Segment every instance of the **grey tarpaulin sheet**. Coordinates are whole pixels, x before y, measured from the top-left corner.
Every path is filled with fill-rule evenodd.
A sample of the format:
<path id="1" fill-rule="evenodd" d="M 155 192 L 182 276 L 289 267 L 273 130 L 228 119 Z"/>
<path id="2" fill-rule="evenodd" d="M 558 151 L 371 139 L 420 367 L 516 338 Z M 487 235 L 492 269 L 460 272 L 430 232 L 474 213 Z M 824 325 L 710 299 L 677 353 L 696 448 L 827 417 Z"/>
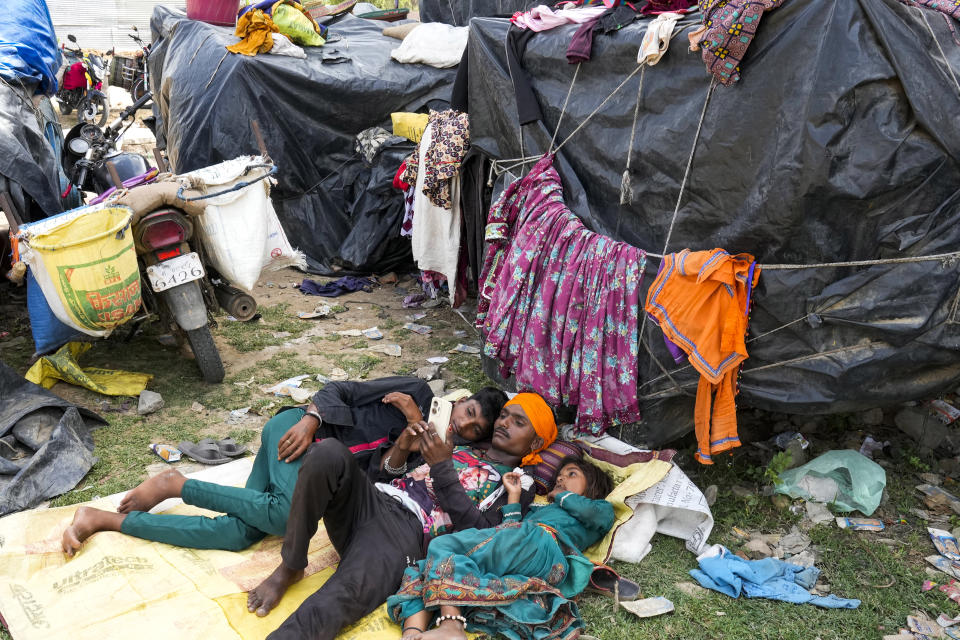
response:
<path id="1" fill-rule="evenodd" d="M 419 13 L 421 22 L 440 22 L 457 26 L 467 26 L 471 18 L 478 17 L 509 16 L 518 11 L 523 11 L 541 4 L 551 5 L 552 3 L 539 0 L 419 0 Z"/>
<path id="2" fill-rule="evenodd" d="M 356 133 L 375 125 L 390 129 L 390 112 L 420 110 L 432 100 L 448 100 L 456 70 L 397 63 L 389 57 L 401 41 L 381 35 L 386 23 L 346 16 L 328 25 L 335 40 L 320 48 L 307 48 L 307 60 L 275 55 L 244 56 L 226 53 L 225 45 L 237 42 L 232 30 L 187 19 L 183 13 L 159 5 L 152 16 L 153 46 L 150 65 L 158 115 L 158 140 L 164 141 L 175 170 L 182 173 L 257 150 L 249 121 L 258 119 L 269 153 L 279 167 L 277 187 L 271 192 L 275 207 L 291 243 L 306 252 L 313 270 L 326 273 L 332 263 L 362 271 L 382 271 L 409 259 L 409 242 L 398 238 L 403 195 L 394 190 L 387 209 L 369 208 L 386 200 L 364 196 L 372 174 L 354 148 Z M 391 180 L 402 159 L 400 152 L 378 156 L 373 171 L 377 180 Z M 352 231 L 361 223 L 368 231 L 360 237 Z"/>
<path id="3" fill-rule="evenodd" d="M 0 516 L 35 506 L 44 500 L 57 496 L 70 490 L 84 477 L 97 460 L 93 454 L 94 444 L 91 430 L 104 421 L 94 413 L 79 408 L 37 385 L 29 382 L 4 363 L 0 361 Z"/>
<path id="4" fill-rule="evenodd" d="M 960 50 L 943 15 L 892 0 L 794 0 L 765 15 L 743 65 L 742 81 L 731 87 L 717 86 L 706 111 L 701 135 L 668 250 L 721 248 L 754 254 L 761 263 L 820 263 L 936 254 L 960 249 L 960 95 L 950 71 L 960 78 Z M 740 405 L 794 413 L 847 412 L 931 395 L 960 380 L 959 263 L 934 261 L 903 265 L 764 271 L 751 319 L 749 353 L 741 381 Z M 710 82 L 699 53 L 688 53 L 687 31 L 698 23 L 695 16 L 675 38 L 662 62 L 646 71 L 632 162 L 633 205 L 619 206 L 619 189 L 627 155 L 639 73 L 560 151 L 557 162 L 570 207 L 594 230 L 661 254 Z M 469 75 L 469 106 L 473 147 L 494 158 L 520 157 L 515 99 L 503 52 L 508 20 L 475 17 L 468 47 Z M 593 59 L 582 66 L 557 139 L 564 140 L 636 66 L 636 54 L 649 18 L 595 40 Z M 524 126 L 526 155 L 546 150 L 575 70 L 563 56 L 575 27 L 564 27 L 535 35 L 522 58 L 547 121 Z M 697 375 L 688 367 L 674 373 L 684 396 L 641 348 L 641 395 L 647 419 L 636 437 L 655 444 L 690 428 Z M 653 323 L 648 323 L 645 337 L 660 362 L 676 370 Z M 660 260 L 650 258 L 643 287 L 653 282 Z M 941 58 L 934 36 L 948 59 Z"/>

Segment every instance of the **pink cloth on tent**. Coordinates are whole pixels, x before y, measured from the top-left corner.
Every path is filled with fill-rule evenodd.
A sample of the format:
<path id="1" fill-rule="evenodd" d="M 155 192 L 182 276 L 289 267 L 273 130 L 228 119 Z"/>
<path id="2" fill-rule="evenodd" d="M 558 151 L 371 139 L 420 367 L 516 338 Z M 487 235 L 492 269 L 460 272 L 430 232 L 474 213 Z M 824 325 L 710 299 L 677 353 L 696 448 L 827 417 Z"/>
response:
<path id="1" fill-rule="evenodd" d="M 568 9 L 560 9 L 555 11 L 544 5 L 540 5 L 526 12 L 517 12 L 510 18 L 513 24 L 522 29 L 528 29 L 538 32 L 549 30 L 567 24 L 581 24 L 598 17 L 608 10 L 606 6 L 590 7 L 579 7 Z"/>

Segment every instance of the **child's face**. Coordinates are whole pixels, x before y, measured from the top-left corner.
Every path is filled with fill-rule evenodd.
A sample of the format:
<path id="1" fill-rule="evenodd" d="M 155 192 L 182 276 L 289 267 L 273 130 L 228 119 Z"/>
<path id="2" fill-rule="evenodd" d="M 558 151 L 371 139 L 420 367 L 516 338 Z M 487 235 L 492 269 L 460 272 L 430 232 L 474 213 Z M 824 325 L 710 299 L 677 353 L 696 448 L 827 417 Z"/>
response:
<path id="1" fill-rule="evenodd" d="M 572 464 L 568 464 L 561 468 L 557 476 L 556 483 L 553 493 L 556 494 L 565 491 L 570 491 L 579 495 L 584 495 L 587 488 L 587 480 L 581 469 L 576 465 Z"/>

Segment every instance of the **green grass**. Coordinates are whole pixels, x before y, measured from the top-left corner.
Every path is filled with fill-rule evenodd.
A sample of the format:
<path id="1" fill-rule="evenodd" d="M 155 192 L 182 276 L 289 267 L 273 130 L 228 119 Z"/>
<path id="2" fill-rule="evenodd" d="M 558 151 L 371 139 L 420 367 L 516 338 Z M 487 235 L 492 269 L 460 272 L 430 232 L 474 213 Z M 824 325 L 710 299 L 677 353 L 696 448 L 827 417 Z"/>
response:
<path id="1" fill-rule="evenodd" d="M 270 346 L 277 346 L 301 335 L 310 327 L 310 323 L 298 318 L 289 311 L 289 304 L 282 303 L 268 307 L 260 307 L 259 311 L 262 317 L 258 322 L 235 322 L 227 320 L 225 315 L 218 319 L 219 325 L 217 333 L 225 338 L 232 347 L 241 352 L 249 352 L 258 351 Z M 289 333 L 284 337 L 276 337 L 275 333 Z"/>
<path id="2" fill-rule="evenodd" d="M 366 354 L 361 354 L 356 356 L 346 355 L 337 355 L 333 359 L 337 366 L 343 369 L 353 377 L 364 379 L 377 366 L 383 362 L 383 359 L 377 356 Z"/>

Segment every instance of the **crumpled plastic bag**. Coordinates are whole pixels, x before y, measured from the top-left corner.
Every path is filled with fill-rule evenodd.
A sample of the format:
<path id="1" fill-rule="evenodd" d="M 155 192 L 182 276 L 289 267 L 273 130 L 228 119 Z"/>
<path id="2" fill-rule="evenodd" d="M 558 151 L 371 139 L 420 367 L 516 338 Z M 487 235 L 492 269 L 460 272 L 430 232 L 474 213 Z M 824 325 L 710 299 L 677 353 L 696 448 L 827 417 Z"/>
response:
<path id="1" fill-rule="evenodd" d="M 125 371 L 91 367 L 81 368 L 76 359 L 92 347 L 91 343 L 70 342 L 59 349 L 55 354 L 39 358 L 24 376 L 27 380 L 49 390 L 59 380 L 83 387 L 105 395 L 118 396 L 138 396 L 153 377 L 152 375 Z"/>
<path id="2" fill-rule="evenodd" d="M 788 470 L 780 474 L 780 481 L 775 488 L 776 492 L 816 502 L 831 503 L 840 511 L 851 511 L 858 510 L 868 516 L 872 514 L 880 504 L 886 482 L 885 470 L 881 466 L 854 450 L 831 450 L 795 469 Z"/>

